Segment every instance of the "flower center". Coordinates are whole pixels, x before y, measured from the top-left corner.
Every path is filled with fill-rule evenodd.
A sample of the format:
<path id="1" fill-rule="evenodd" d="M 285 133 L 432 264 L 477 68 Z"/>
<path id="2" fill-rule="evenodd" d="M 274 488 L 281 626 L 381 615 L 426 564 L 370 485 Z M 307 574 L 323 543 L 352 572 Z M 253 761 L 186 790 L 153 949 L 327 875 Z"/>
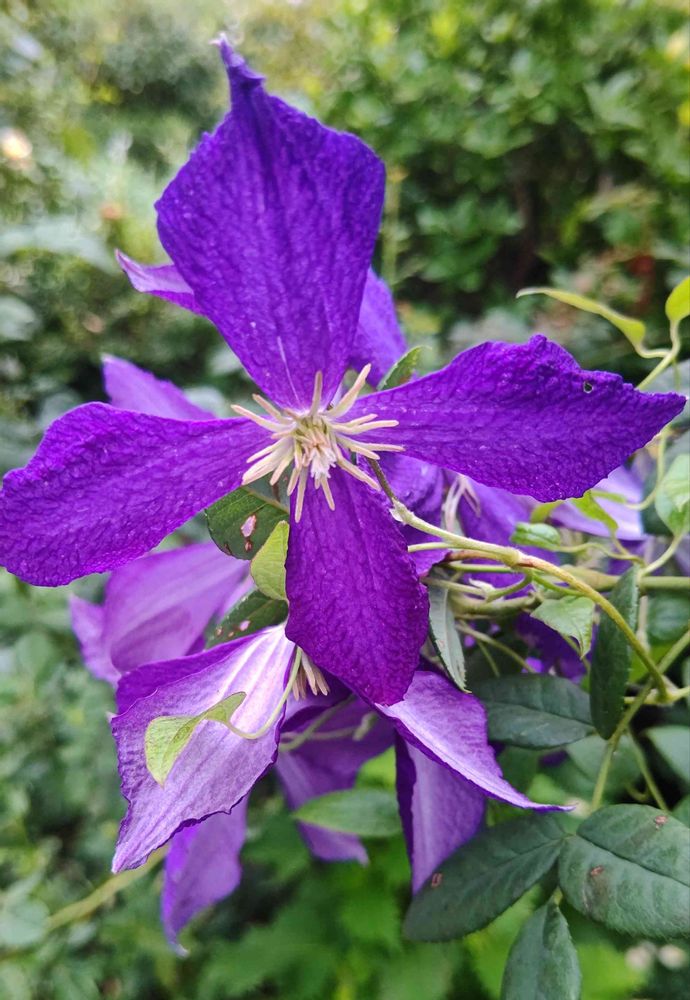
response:
<path id="1" fill-rule="evenodd" d="M 249 467 L 242 478 L 245 485 L 271 474 L 270 483 L 274 486 L 288 467 L 293 466 L 286 493 L 290 496 L 297 489 L 295 520 L 300 520 L 308 477 L 313 477 L 315 488 L 322 490 L 330 509 L 335 509 L 329 481 L 331 467 L 337 466 L 373 488 L 381 489 L 376 480 L 357 466 L 347 455 L 352 454 L 378 461 L 381 452 L 403 451 L 402 446 L 372 442 L 360 443 L 358 436 L 378 429 L 397 426 L 397 420 L 377 420 L 374 412 L 349 420 L 343 419 L 355 403 L 365 383 L 371 367 L 367 365 L 359 374 L 351 388 L 331 407 L 321 408 L 322 372 L 316 374 L 311 405 L 305 413 L 286 408 L 281 411 L 259 395 L 252 396 L 268 415 L 257 414 L 241 406 L 232 406 L 233 411 L 271 431 L 273 443 L 250 456 Z"/>

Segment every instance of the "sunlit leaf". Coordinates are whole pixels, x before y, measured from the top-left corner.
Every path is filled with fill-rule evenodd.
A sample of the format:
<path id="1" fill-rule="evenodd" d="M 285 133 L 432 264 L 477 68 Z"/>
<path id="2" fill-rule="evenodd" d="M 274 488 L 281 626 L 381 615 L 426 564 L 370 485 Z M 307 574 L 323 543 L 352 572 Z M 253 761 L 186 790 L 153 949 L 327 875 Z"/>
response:
<path id="1" fill-rule="evenodd" d="M 394 388 L 404 384 L 408 382 L 418 366 L 422 348 L 418 346 L 410 349 L 396 362 L 382 379 L 378 386 L 378 391 Z"/>
<path id="2" fill-rule="evenodd" d="M 690 315 L 690 276 L 683 279 L 672 291 L 668 297 L 665 304 L 666 315 L 671 323 L 678 323 L 682 320 Z"/>

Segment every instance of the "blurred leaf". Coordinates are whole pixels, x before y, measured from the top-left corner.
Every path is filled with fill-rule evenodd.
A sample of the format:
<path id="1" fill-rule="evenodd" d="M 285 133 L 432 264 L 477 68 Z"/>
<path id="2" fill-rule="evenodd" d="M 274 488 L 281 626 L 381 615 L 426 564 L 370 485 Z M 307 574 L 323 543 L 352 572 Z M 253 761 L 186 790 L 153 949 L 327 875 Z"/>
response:
<path id="1" fill-rule="evenodd" d="M 2 295 L 0 299 L 0 340 L 11 341 L 28 341 L 38 324 L 38 317 L 35 311 L 25 302 L 14 296 Z"/>
<path id="2" fill-rule="evenodd" d="M 28 899 L 18 899 L 5 907 L 0 900 L 0 946 L 11 949 L 28 947 L 34 945 L 42 939 L 47 929 L 48 909 L 42 901 Z"/>
<path id="3" fill-rule="evenodd" d="M 474 692 L 485 704 L 488 718 L 489 738 L 498 742 L 525 748 L 547 749 L 563 745 L 582 739 L 593 731 L 587 696 L 569 680 L 547 675 L 517 675 L 509 677 L 488 678 L 475 684 Z"/>
<path id="4" fill-rule="evenodd" d="M 429 631 L 433 646 L 441 661 L 448 675 L 460 690 L 465 690 L 465 664 L 464 653 L 452 610 L 449 604 L 449 591 L 445 588 L 430 585 L 428 589 L 429 597 Z"/>
<path id="5" fill-rule="evenodd" d="M 558 906 L 551 902 L 536 910 L 523 926 L 510 952 L 506 966 L 502 985 L 501 1000 L 580 1000 L 581 977 L 577 954 L 572 941 L 567 923 Z"/>
<path id="6" fill-rule="evenodd" d="M 30 250 L 75 256 L 102 271 L 116 272 L 115 260 L 98 237 L 79 229 L 73 217 L 65 216 L 44 219 L 40 221 L 7 229 L 0 236 L 0 257 L 8 257 L 20 251 Z"/>
<path id="7" fill-rule="evenodd" d="M 395 388 L 408 382 L 418 366 L 422 350 L 422 346 L 416 346 L 407 351 L 391 368 L 381 380 L 378 386 L 377 391 Z"/>
<path id="8" fill-rule="evenodd" d="M 662 479 L 655 501 L 655 508 L 660 518 L 668 527 L 674 536 L 690 532 L 690 455 L 684 454 L 676 457 Z"/>
<path id="9" fill-rule="evenodd" d="M 676 806 L 674 807 L 673 812 L 674 817 L 684 824 L 686 826 L 690 827 L 690 794 L 678 802 Z"/>
<path id="10" fill-rule="evenodd" d="M 690 781 L 690 731 L 686 725 L 670 725 L 658 726 L 645 730 L 644 735 L 652 744 L 665 761 L 686 789 Z"/>
<path id="11" fill-rule="evenodd" d="M 665 304 L 665 311 L 668 318 L 671 323 L 678 323 L 690 315 L 690 276 L 683 279 L 672 291 L 668 297 Z"/>
<path id="12" fill-rule="evenodd" d="M 538 547 L 552 551 L 556 551 L 564 546 L 559 531 L 553 526 L 543 523 L 517 522 L 510 540 L 514 544 L 523 547 Z"/>
<path id="13" fill-rule="evenodd" d="M 344 833 L 348 833 L 368 837 L 388 837 L 399 833 L 400 829 L 396 794 L 382 789 L 357 788 L 351 790 L 335 792 L 314 798 L 306 802 L 292 814 L 300 821 Z"/>
<path id="14" fill-rule="evenodd" d="M 602 613 L 591 663 L 590 682 L 590 695 L 592 718 L 599 733 L 606 739 L 612 735 L 622 714 L 624 705 L 623 699 L 630 674 L 632 659 L 632 649 L 616 623 L 607 614 Z M 609 596 L 610 601 L 635 632 L 637 625 L 639 594 L 636 579 L 637 570 L 632 568 L 620 577 Z"/>
<path id="15" fill-rule="evenodd" d="M 253 579 L 259 589 L 268 597 L 278 601 L 286 601 L 285 580 L 285 563 L 287 555 L 289 528 L 287 521 L 279 521 L 255 557 L 251 560 L 250 571 Z"/>
<path id="16" fill-rule="evenodd" d="M 690 852 L 690 829 L 669 815 L 651 807 L 638 805 L 612 805 L 597 811 L 579 827 L 577 834 L 567 840 L 561 853 L 559 864 L 559 882 L 568 902 L 583 914 L 619 932 L 654 938 L 678 937 L 690 934 L 690 873 L 687 862 Z"/>
<path id="17" fill-rule="evenodd" d="M 464 936 L 485 926 L 510 906 L 551 868 L 557 858 L 565 835 L 563 827 L 555 816 L 541 813 L 503 823 L 479 834 L 439 866 L 439 870 L 424 886 L 412 901 L 405 920 L 404 930 L 408 939 L 424 941 L 441 941 Z"/>
<path id="18" fill-rule="evenodd" d="M 288 511 L 277 500 L 261 492 L 259 484 L 252 484 L 252 487 L 241 487 L 215 503 L 205 511 L 210 535 L 218 547 L 227 554 L 243 559 L 252 559 L 271 534 L 278 523 L 288 520 Z"/>
<path id="19" fill-rule="evenodd" d="M 531 616 L 542 622 L 562 635 L 575 638 L 580 649 L 580 655 L 585 656 L 591 647 L 593 624 L 594 604 L 589 598 L 569 595 L 563 597 L 545 600 L 537 609 L 531 612 Z"/>
<path id="20" fill-rule="evenodd" d="M 645 333 L 645 325 L 640 321 L 622 314 L 597 301 L 575 293 L 545 287 L 524 288 L 517 293 L 517 297 L 534 294 L 542 294 L 586 312 L 596 314 L 607 320 L 623 333 L 636 350 L 641 346 Z"/>
<path id="21" fill-rule="evenodd" d="M 278 624 L 287 618 L 287 606 L 286 602 L 273 599 L 268 597 L 259 590 L 253 590 L 238 601 L 219 623 L 213 632 L 206 646 L 211 647 L 220 643 L 227 642 L 241 635 L 248 635 L 267 627 Z"/>
<path id="22" fill-rule="evenodd" d="M 577 742 L 567 745 L 566 754 L 586 779 L 582 788 L 582 794 L 586 797 L 590 796 L 598 775 L 606 748 L 606 744 L 597 733 Z M 635 782 L 639 775 L 639 766 L 629 737 L 626 735 L 621 739 L 613 756 L 609 772 L 606 790 L 607 797 L 614 796 L 623 791 L 626 786 Z"/>
<path id="23" fill-rule="evenodd" d="M 657 645 L 671 644 L 683 634 L 690 618 L 690 596 L 680 593 L 663 593 L 650 596 L 648 605 L 647 626 L 647 632 L 650 643 Z"/>

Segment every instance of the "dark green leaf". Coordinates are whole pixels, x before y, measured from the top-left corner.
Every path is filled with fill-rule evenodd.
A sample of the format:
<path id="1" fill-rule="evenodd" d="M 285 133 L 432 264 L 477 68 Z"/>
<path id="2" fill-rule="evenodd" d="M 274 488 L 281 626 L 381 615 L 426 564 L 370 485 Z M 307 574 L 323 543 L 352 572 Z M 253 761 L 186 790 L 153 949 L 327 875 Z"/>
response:
<path id="1" fill-rule="evenodd" d="M 287 520 L 289 512 L 275 499 L 261 492 L 257 483 L 249 487 L 241 487 L 215 503 L 205 511 L 210 535 L 218 547 L 227 554 L 243 559 L 251 559 L 259 550 L 279 522 Z"/>
<path id="2" fill-rule="evenodd" d="M 279 521 L 252 561 L 250 571 L 253 579 L 260 591 L 270 598 L 280 601 L 286 601 L 285 578 L 285 563 L 287 555 L 289 528 L 287 521 Z"/>
<path id="3" fill-rule="evenodd" d="M 378 385 L 378 391 L 395 388 L 408 382 L 418 365 L 422 349 L 418 346 L 410 349 L 394 364 Z"/>
<path id="4" fill-rule="evenodd" d="M 283 601 L 274 600 L 256 589 L 242 598 L 224 617 L 215 629 L 207 646 L 211 647 L 220 643 L 227 642 L 241 635 L 248 635 L 259 630 L 284 621 L 287 615 L 287 604 Z"/>
<path id="5" fill-rule="evenodd" d="M 579 596 L 568 595 L 558 598 L 545 600 L 536 610 L 531 613 L 533 617 L 547 625 L 564 636 L 575 638 L 580 648 L 580 652 L 582 656 L 586 655 L 591 645 L 594 609 L 594 604 L 589 598 Z"/>
<path id="6" fill-rule="evenodd" d="M 349 790 L 331 793 L 309 800 L 292 814 L 300 821 L 335 831 L 367 837 L 390 837 L 400 832 L 400 825 L 397 800 L 394 792 L 381 789 L 358 788 Z"/>
<path id="7" fill-rule="evenodd" d="M 651 728 L 645 731 L 644 736 L 649 740 L 683 785 L 687 787 L 690 777 L 690 732 L 685 725 L 666 725 Z"/>
<path id="8" fill-rule="evenodd" d="M 612 805 L 598 811 L 581 825 L 577 833 L 567 841 L 562 850 L 559 865 L 559 882 L 568 902 L 586 916 L 620 932 L 654 938 L 678 937 L 690 934 L 690 829 L 668 814 L 643 805 Z"/>
<path id="9" fill-rule="evenodd" d="M 558 906 L 550 902 L 535 911 L 525 923 L 511 949 L 505 969 L 501 992 L 501 1000 L 576 1000 L 580 997 L 581 977 L 577 954 L 572 941 L 567 923 Z"/>
<path id="10" fill-rule="evenodd" d="M 583 797 L 590 795 L 600 770 L 607 744 L 597 733 L 593 734 L 567 746 L 566 752 L 584 780 L 579 789 Z M 606 789 L 607 796 L 618 794 L 628 785 L 634 782 L 639 775 L 639 766 L 630 738 L 626 735 L 620 740 L 611 762 Z"/>
<path id="11" fill-rule="evenodd" d="M 511 905 L 549 870 L 557 858 L 565 833 L 560 821 L 554 815 L 541 813 L 503 823 L 479 834 L 444 862 L 413 900 L 406 917 L 404 929 L 407 937 L 414 940 L 438 941 L 461 937 L 483 928 Z"/>
<path id="12" fill-rule="evenodd" d="M 429 631 L 433 646 L 449 676 L 460 689 L 465 689 L 465 667 L 464 652 L 455 622 L 455 618 L 449 605 L 449 592 L 446 588 L 430 586 L 429 591 L 430 608 L 429 613 Z"/>
<path id="13" fill-rule="evenodd" d="M 649 599 L 647 622 L 647 630 L 649 641 L 654 645 L 660 645 L 671 644 L 683 634 L 687 626 L 690 615 L 690 596 L 680 593 L 653 594 Z"/>
<path id="14" fill-rule="evenodd" d="M 605 739 L 611 736 L 623 712 L 623 699 L 629 679 L 632 660 L 632 650 L 627 640 L 619 628 L 608 615 L 602 613 L 596 642 L 591 662 L 590 693 L 592 718 L 597 729 Z M 635 569 L 631 568 L 620 578 L 608 598 L 632 629 L 636 629 L 639 598 Z"/>
<path id="15" fill-rule="evenodd" d="M 563 548 L 563 543 L 559 531 L 553 526 L 543 523 L 517 522 L 511 538 L 512 543 L 522 547 L 537 547 L 553 551 Z"/>
<path id="16" fill-rule="evenodd" d="M 592 732 L 592 727 L 587 696 L 574 684 L 564 679 L 545 675 L 516 675 L 508 677 L 490 678 L 475 684 L 474 692 L 484 703 L 487 710 L 490 739 L 516 746 L 528 748 L 551 748 L 580 740 Z"/>

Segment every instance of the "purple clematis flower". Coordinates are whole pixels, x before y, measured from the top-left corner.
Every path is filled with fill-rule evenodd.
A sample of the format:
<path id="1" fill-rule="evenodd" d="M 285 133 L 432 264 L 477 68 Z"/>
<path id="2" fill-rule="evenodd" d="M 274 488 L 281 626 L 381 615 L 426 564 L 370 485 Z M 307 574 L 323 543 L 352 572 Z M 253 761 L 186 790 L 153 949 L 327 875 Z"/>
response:
<path id="1" fill-rule="evenodd" d="M 166 417 L 89 403 L 55 421 L 28 467 L 8 473 L 0 499 L 0 558 L 11 571 L 32 583 L 57 586 L 86 573 L 109 570 L 145 553 L 185 520 L 245 482 L 287 474 L 292 503 L 286 584 L 290 605 L 287 634 L 317 665 L 342 679 L 362 697 L 385 705 L 400 701 L 410 685 L 426 633 L 427 599 L 400 531 L 377 484 L 359 462 L 395 453 L 470 476 L 485 484 L 549 500 L 581 494 L 657 433 L 683 406 L 682 396 L 641 394 L 612 374 L 582 371 L 566 351 L 538 336 L 523 345 L 488 343 L 461 354 L 445 369 L 396 388 L 357 398 L 373 368 L 384 371 L 384 350 L 396 357 L 387 292 L 369 270 L 383 199 L 384 165 L 354 136 L 332 131 L 265 92 L 260 78 L 222 41 L 220 46 L 232 92 L 232 109 L 212 136 L 206 136 L 157 202 L 159 235 L 173 263 L 154 268 L 121 259 L 134 285 L 209 317 L 270 400 L 255 398 L 264 414 L 239 409 L 239 419 L 216 420 L 194 413 Z M 365 363 L 351 389 L 340 388 L 347 367 Z"/>

